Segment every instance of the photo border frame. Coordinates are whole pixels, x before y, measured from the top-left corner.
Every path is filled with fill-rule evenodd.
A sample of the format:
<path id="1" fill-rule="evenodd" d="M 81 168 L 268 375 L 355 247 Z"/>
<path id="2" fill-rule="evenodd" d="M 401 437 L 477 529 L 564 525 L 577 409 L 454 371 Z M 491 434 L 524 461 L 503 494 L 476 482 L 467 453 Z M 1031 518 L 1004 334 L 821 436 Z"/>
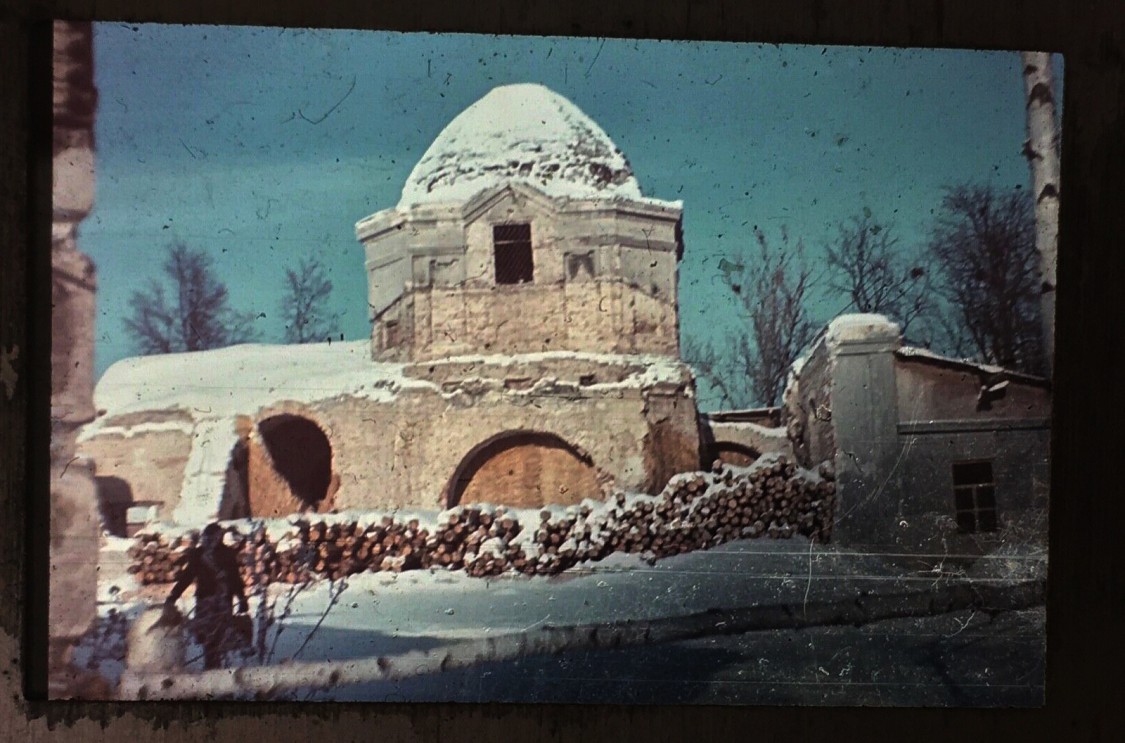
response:
<path id="1" fill-rule="evenodd" d="M 0 353 L 6 366 L 0 394 L 0 582 L 8 595 L 22 589 L 23 601 L 0 601 L 5 692 L 0 699 L 0 738 L 79 736 L 85 742 L 162 734 L 166 740 L 229 739 L 260 735 L 282 740 L 354 738 L 470 740 L 532 735 L 543 740 L 780 737 L 837 741 L 878 737 L 965 741 L 1004 734 L 1026 740 L 1110 740 L 1122 727 L 1123 689 L 1116 661 L 1122 660 L 1121 608 L 1125 606 L 1125 571 L 1115 529 L 1125 522 L 1113 431 L 1122 403 L 1114 362 L 1120 358 L 1113 308 L 1124 279 L 1121 243 L 1125 230 L 1125 22 L 1112 0 L 1075 4 L 1060 0 L 935 0 L 923 3 L 803 0 L 774 3 L 618 1 L 564 4 L 508 0 L 416 2 L 366 7 L 347 0 L 280 0 L 267 7 L 246 0 L 136 3 L 123 0 L 45 0 L 4 10 L 0 25 L 0 83 L 3 87 L 0 242 Z M 45 671 L 50 365 L 50 19 L 184 23 L 845 45 L 1054 51 L 1065 55 L 1059 283 L 1052 431 L 1046 707 L 1034 710 L 771 707 L 371 704 L 45 702 Z"/>

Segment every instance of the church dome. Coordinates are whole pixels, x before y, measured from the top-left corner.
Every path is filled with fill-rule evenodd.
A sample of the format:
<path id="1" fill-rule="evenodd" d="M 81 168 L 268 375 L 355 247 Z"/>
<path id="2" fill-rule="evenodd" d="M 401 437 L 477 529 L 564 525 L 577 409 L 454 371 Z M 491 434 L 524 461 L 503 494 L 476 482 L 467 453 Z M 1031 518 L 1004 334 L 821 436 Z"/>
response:
<path id="1" fill-rule="evenodd" d="M 398 205 L 400 209 L 420 204 L 464 202 L 482 191 L 504 182 L 515 181 L 530 184 L 551 196 L 578 199 L 641 199 L 640 187 L 625 156 L 599 126 L 570 101 L 539 84 L 517 84 L 497 87 L 466 109 L 443 129 L 411 172 Z"/>

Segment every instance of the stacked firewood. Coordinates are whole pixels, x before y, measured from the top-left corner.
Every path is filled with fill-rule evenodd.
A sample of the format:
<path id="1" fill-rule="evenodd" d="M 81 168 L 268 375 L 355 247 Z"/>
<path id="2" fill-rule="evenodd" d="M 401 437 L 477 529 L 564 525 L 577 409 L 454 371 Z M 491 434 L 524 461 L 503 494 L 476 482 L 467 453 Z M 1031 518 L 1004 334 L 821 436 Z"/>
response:
<path id="1" fill-rule="evenodd" d="M 716 463 L 711 477 L 701 473 L 675 478 L 659 497 L 615 495 L 606 508 L 597 509 L 585 504 L 558 514 L 545 509 L 528 547 L 512 561 L 513 568 L 527 574 L 551 574 L 582 562 L 599 560 L 615 552 L 638 554 L 650 563 L 661 558 L 712 547 L 737 539 L 757 537 L 786 538 L 799 534 L 818 542 L 829 541 L 835 485 L 830 479 L 798 476 L 798 468 L 782 457 L 770 464 L 736 476 L 735 470 Z"/>
<path id="2" fill-rule="evenodd" d="M 508 569 L 507 551 L 509 545 L 521 530 L 519 521 L 503 506 L 473 505 L 453 508 L 442 515 L 441 522 L 427 543 L 422 567 L 436 566 L 451 569 L 463 569 L 476 577 L 498 574 Z"/>
<path id="3" fill-rule="evenodd" d="M 127 552 L 132 561 L 127 570 L 144 584 L 174 582 L 187 559 L 188 551 L 195 543 L 195 535 L 176 536 L 157 532 L 142 532 Z"/>
<path id="4" fill-rule="evenodd" d="M 249 589 L 273 582 L 302 583 L 321 577 L 337 580 L 356 573 L 424 569 L 463 570 L 475 578 L 517 572 L 526 575 L 551 575 L 587 561 L 598 561 L 616 552 L 636 554 L 650 563 L 661 558 L 712 547 L 741 538 L 788 538 L 798 534 L 821 543 L 830 537 L 836 485 L 830 468 L 822 467 L 818 474 L 806 472 L 781 455 L 742 469 L 716 462 L 711 472 L 688 473 L 674 478 L 659 496 L 617 493 L 607 501 L 585 500 L 580 505 L 524 511 L 476 504 L 456 507 L 437 515 L 406 516 L 334 515 L 317 520 L 297 518 L 283 525 L 279 534 L 258 523 L 244 533 L 247 523 L 228 523 L 226 541 L 240 553 L 243 581 Z M 172 582 L 196 536 L 194 531 L 177 537 L 156 531 L 142 532 L 130 552 L 133 571 L 143 583 Z"/>
<path id="5" fill-rule="evenodd" d="M 285 568 L 281 580 L 292 583 L 304 582 L 311 575 L 325 576 L 334 580 L 361 572 L 393 571 L 397 572 L 424 567 L 428 556 L 427 547 L 430 541 L 430 530 L 422 525 L 419 519 L 396 520 L 393 516 L 383 516 L 379 521 L 368 523 L 358 520 L 317 521 L 313 522 L 297 521 L 294 525 L 298 544 L 281 555 L 281 563 Z"/>

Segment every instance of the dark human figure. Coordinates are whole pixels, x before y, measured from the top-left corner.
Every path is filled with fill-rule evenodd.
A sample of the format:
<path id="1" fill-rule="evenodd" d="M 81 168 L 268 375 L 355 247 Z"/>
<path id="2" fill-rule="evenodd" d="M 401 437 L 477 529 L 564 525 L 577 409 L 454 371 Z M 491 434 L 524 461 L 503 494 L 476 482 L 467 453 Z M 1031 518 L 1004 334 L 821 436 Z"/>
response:
<path id="1" fill-rule="evenodd" d="M 189 553 L 188 560 L 164 605 L 165 614 L 175 613 L 175 603 L 191 583 L 195 583 L 195 615 L 191 623 L 192 633 L 204 649 L 204 668 L 209 669 L 220 668 L 229 645 L 229 638 L 233 634 L 232 599 L 237 597 L 239 614 L 244 614 L 248 611 L 247 599 L 244 592 L 236 552 L 222 543 L 222 529 L 216 522 L 204 527 L 199 544 Z"/>

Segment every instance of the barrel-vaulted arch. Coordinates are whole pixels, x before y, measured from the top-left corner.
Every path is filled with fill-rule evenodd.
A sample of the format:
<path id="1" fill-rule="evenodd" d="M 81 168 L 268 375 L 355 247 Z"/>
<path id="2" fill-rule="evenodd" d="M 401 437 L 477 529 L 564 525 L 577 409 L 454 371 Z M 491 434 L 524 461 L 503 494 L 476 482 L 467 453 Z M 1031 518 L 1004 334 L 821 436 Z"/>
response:
<path id="1" fill-rule="evenodd" d="M 443 500 L 450 507 L 464 503 L 487 503 L 523 507 L 536 507 L 549 504 L 567 505 L 580 503 L 584 498 L 600 497 L 602 478 L 591 457 L 580 448 L 551 433 L 522 429 L 501 432 L 490 437 L 475 446 L 463 457 L 446 486 Z"/>
<path id="2" fill-rule="evenodd" d="M 236 479 L 240 481 L 245 511 L 256 517 L 279 516 L 304 511 L 321 511 L 329 504 L 336 482 L 333 472 L 333 450 L 328 435 L 320 424 L 306 415 L 290 412 L 278 412 L 258 420 L 253 433 L 232 452 L 231 468 Z"/>
<path id="3" fill-rule="evenodd" d="M 752 464 L 761 456 L 761 452 L 751 446 L 737 442 L 719 441 L 712 444 L 712 460 L 718 459 L 725 464 L 736 466 L 748 466 Z"/>

